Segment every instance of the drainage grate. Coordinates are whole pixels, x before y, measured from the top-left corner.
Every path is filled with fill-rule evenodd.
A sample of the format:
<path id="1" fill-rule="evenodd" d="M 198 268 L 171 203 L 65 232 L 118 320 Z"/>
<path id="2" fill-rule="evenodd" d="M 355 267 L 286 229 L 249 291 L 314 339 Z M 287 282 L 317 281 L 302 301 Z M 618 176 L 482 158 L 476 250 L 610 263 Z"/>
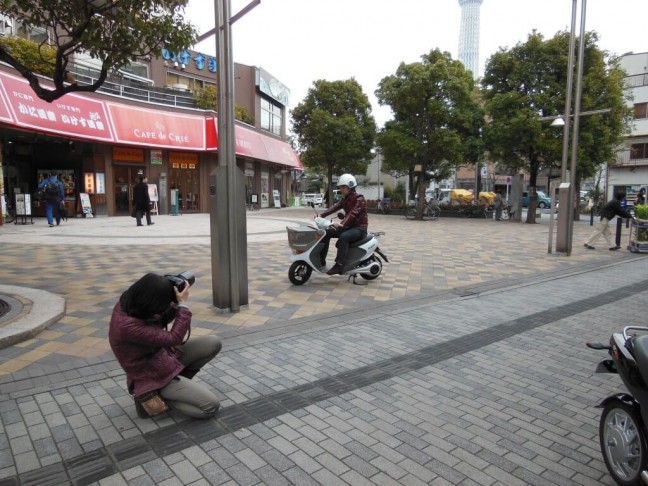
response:
<path id="1" fill-rule="evenodd" d="M 4 300 L 0 299 L 0 318 L 1 318 L 10 312 L 11 308 L 10 304 Z"/>

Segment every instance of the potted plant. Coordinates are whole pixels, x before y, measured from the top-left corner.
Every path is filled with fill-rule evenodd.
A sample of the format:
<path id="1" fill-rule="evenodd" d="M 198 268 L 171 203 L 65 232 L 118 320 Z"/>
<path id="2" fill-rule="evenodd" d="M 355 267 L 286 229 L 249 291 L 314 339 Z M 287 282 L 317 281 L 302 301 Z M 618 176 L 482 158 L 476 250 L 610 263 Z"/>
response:
<path id="1" fill-rule="evenodd" d="M 648 205 L 637 205 L 635 208 L 637 222 L 632 224 L 631 231 L 631 237 L 630 242 L 631 250 L 635 252 L 648 252 Z"/>

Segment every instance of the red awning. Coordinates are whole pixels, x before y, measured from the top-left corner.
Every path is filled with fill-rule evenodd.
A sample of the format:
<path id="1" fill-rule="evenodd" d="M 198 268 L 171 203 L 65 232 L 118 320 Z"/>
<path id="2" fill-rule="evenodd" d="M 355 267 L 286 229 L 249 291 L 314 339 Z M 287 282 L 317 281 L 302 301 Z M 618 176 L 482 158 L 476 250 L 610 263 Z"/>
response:
<path id="1" fill-rule="evenodd" d="M 87 97 L 79 94 L 68 94 L 51 103 L 47 103 L 36 96 L 25 79 L 5 72 L 0 71 L 0 123 L 57 135 L 124 145 L 164 148 L 180 151 L 203 151 L 218 150 L 218 140 L 216 118 L 212 116 L 193 115 L 146 108 Z M 236 154 L 303 170 L 302 162 L 289 144 L 240 125 L 236 125 Z"/>

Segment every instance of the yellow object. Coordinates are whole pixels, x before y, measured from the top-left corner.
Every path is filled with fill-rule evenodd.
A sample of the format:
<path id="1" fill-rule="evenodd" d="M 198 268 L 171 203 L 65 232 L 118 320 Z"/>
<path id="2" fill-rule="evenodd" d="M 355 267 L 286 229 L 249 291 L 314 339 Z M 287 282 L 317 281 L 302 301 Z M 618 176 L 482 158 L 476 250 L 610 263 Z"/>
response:
<path id="1" fill-rule="evenodd" d="M 472 192 L 468 190 L 462 189 L 452 189 L 450 197 L 452 201 L 456 201 L 462 204 L 470 204 L 473 200 L 474 197 Z"/>
<path id="2" fill-rule="evenodd" d="M 495 200 L 496 194 L 493 192 L 480 192 L 479 194 L 479 198 L 480 202 L 487 204 L 493 204 Z"/>

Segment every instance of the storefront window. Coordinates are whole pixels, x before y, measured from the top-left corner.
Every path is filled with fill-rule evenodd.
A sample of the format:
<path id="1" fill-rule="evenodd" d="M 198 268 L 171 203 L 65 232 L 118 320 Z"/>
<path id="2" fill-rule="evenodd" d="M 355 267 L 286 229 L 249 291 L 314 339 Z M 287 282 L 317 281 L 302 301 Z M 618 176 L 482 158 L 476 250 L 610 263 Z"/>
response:
<path id="1" fill-rule="evenodd" d="M 261 102 L 261 128 L 274 134 L 281 135 L 282 121 L 282 109 L 281 105 L 277 104 L 270 100 L 262 97 Z"/>

